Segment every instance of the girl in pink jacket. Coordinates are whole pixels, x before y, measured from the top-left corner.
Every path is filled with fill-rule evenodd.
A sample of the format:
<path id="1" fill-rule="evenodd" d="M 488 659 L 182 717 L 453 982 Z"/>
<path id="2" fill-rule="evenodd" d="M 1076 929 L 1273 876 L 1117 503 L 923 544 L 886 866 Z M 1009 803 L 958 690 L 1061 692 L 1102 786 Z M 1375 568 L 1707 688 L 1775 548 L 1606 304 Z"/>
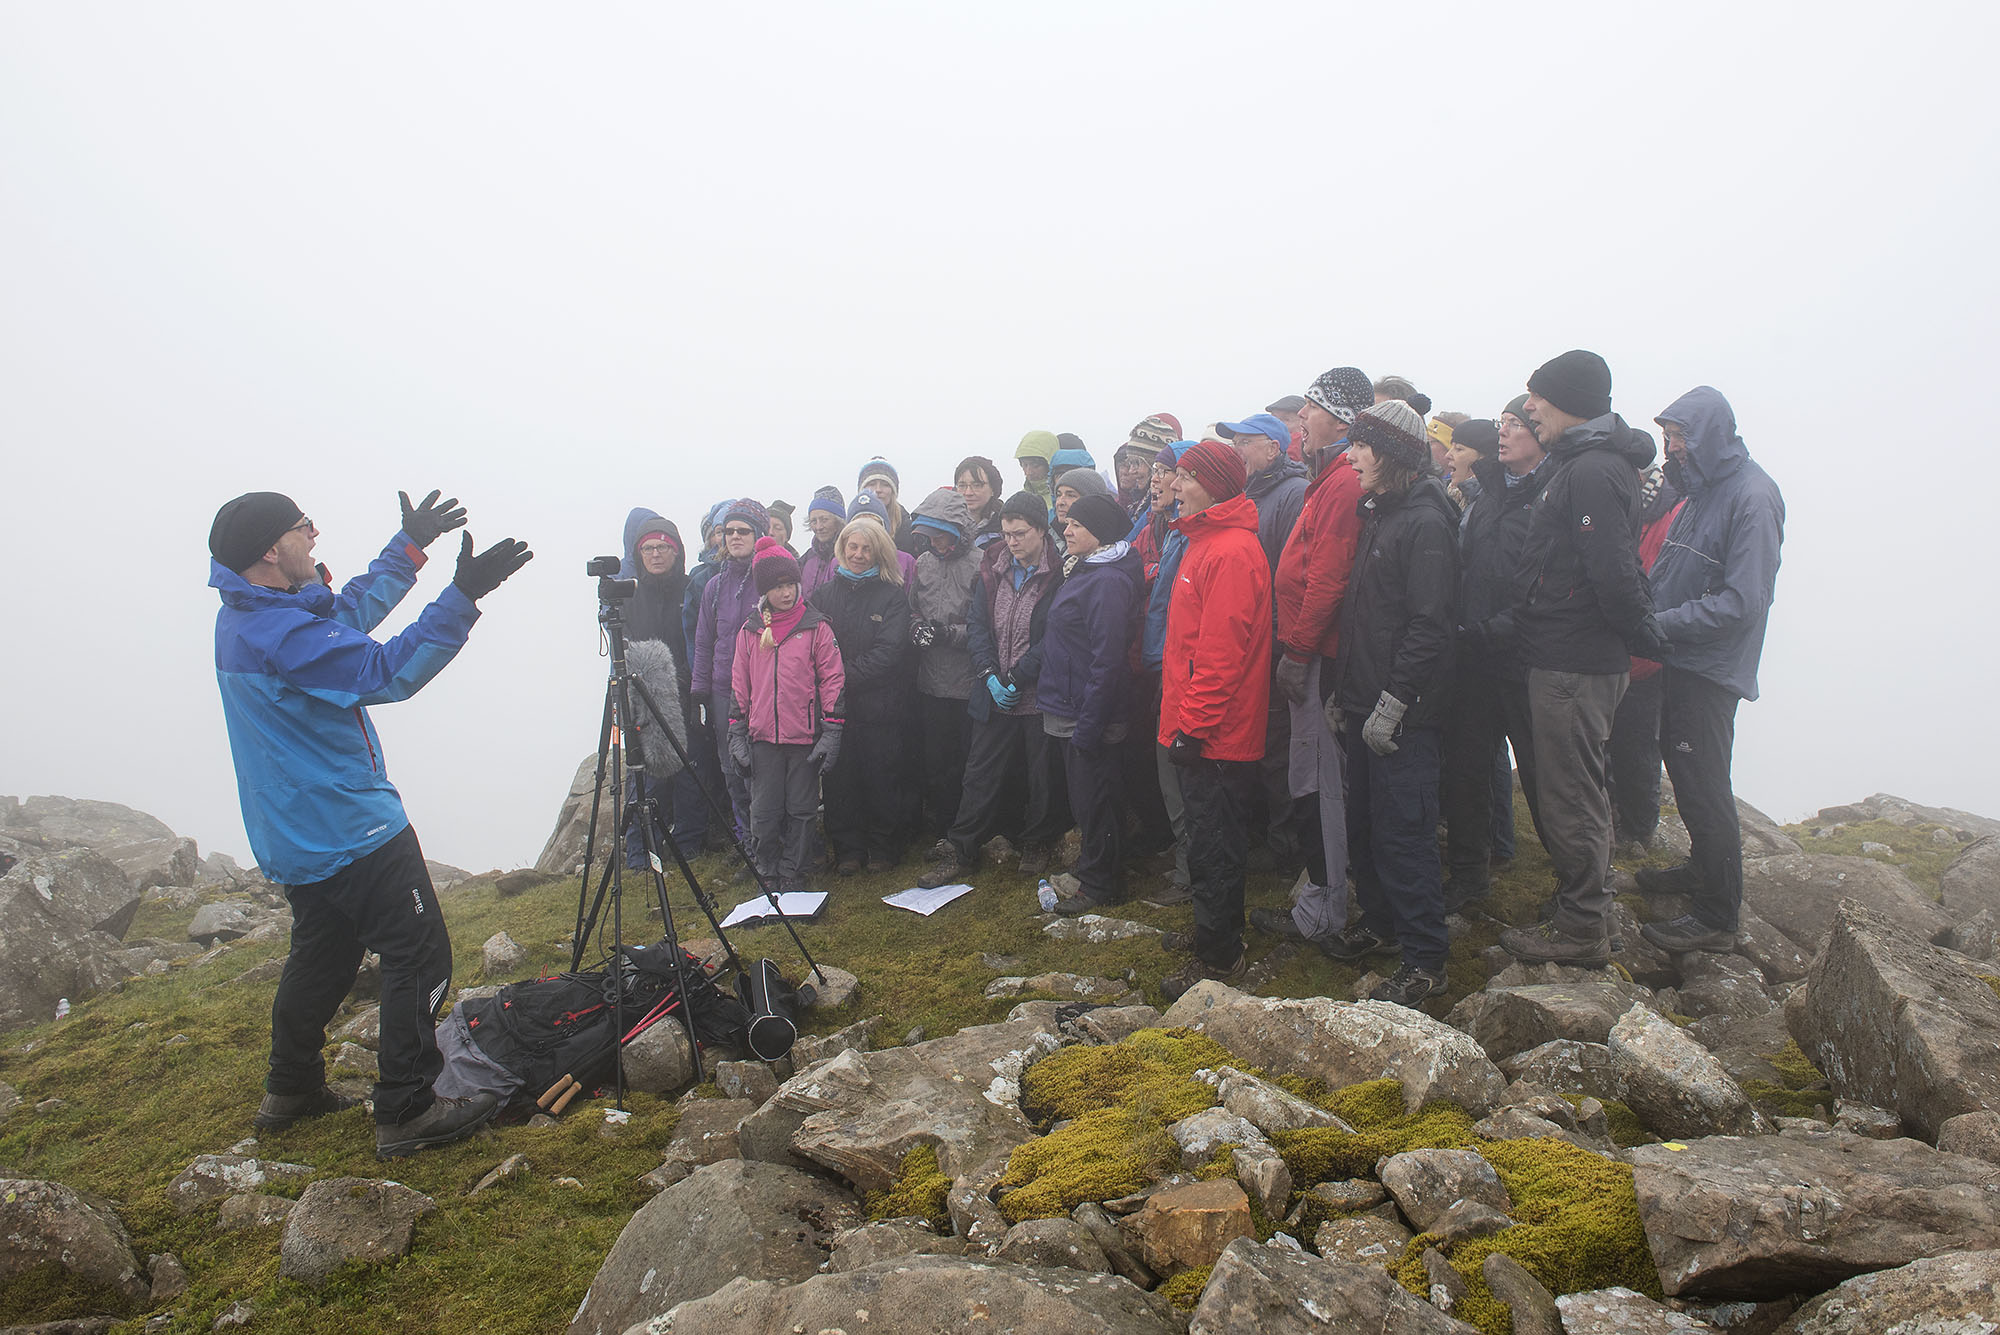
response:
<path id="1" fill-rule="evenodd" d="M 832 626 L 802 598 L 800 562 L 782 544 L 767 536 L 756 543 L 751 572 L 760 601 L 737 634 L 732 673 L 732 704 L 727 735 L 732 760 L 751 777 L 751 854 L 764 881 L 782 892 L 805 889 L 820 777 L 837 759 L 844 722 L 844 672 Z"/>

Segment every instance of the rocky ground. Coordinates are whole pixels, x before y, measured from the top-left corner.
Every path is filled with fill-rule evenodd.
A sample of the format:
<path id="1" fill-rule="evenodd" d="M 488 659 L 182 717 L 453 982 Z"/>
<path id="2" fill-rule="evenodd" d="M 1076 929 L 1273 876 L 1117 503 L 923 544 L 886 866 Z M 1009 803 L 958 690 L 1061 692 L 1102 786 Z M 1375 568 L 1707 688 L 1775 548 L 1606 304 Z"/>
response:
<path id="1" fill-rule="evenodd" d="M 1734 954 L 1665 957 L 1644 944 L 1638 921 L 1680 911 L 1672 901 L 1619 900 L 1621 952 L 1606 970 L 1522 969 L 1491 948 L 1500 924 L 1530 917 L 1548 879 L 1528 850 L 1483 912 L 1453 920 L 1452 996 L 1424 1012 L 1359 1000 L 1373 980 L 1265 940 L 1244 990 L 1207 983 L 1161 1010 L 1159 931 L 1186 925 L 1184 908 L 1073 923 L 1040 916 L 1004 862 L 936 920 L 916 919 L 873 902 L 894 883 L 843 886 L 807 944 L 847 972 L 785 1061 L 692 1061 L 670 1042 L 637 1056 L 638 1086 L 621 1113 L 604 1098 L 399 1163 L 384 1177 L 359 1111 L 256 1140 L 245 1138 L 286 917 L 271 888 L 125 808 L 44 798 L 0 805 L 0 1024 L 13 1030 L 0 1066 L 0 1319 L 66 1331 L 417 1329 L 600 1332 L 932 1331 L 1699 1332 L 1954 1335 L 2000 1326 L 2000 822 L 1880 796 L 1783 829 L 1746 808 L 1746 917 Z M 528 975 L 565 957 L 574 887 L 521 874 L 466 878 L 445 899 L 466 987 Z M 329 1047 L 334 1071 L 361 1088 L 372 1073 L 373 1012 L 365 974 Z M 738 949 L 784 957 L 789 944 L 771 928 L 737 934 Z M 1683 834 L 1669 821 L 1657 846 L 1620 864 L 1670 861 Z M 1251 901 L 1282 903 L 1283 882 L 1266 878 Z"/>

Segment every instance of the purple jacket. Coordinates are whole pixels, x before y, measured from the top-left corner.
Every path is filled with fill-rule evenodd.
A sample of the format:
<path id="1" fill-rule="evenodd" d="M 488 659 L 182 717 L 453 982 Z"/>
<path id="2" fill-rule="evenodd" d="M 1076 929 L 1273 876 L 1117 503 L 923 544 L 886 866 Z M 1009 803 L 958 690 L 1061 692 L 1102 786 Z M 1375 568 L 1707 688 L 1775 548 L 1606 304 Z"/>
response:
<path id="1" fill-rule="evenodd" d="M 742 628 L 758 601 L 748 558 L 740 560 L 728 559 L 702 590 L 690 685 L 691 692 L 698 697 L 729 689 L 737 631 Z"/>
<path id="2" fill-rule="evenodd" d="M 817 541 L 808 542 L 807 549 L 801 559 L 802 576 L 801 585 L 801 597 L 808 599 L 815 590 L 833 577 L 839 556 L 831 550 L 824 555 L 820 553 Z"/>

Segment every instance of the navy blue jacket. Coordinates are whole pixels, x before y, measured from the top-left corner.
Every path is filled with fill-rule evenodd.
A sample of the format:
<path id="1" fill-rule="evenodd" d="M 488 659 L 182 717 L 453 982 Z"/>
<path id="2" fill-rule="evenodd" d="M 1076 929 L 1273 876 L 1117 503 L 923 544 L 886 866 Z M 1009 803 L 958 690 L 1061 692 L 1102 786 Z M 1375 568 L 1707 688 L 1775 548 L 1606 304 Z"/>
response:
<path id="1" fill-rule="evenodd" d="M 1687 438 L 1686 467 L 1669 458 L 1668 477 L 1688 498 L 1670 527 L 1651 574 L 1653 605 L 1667 645 L 1664 662 L 1713 682 L 1750 701 L 1758 697 L 1757 673 L 1780 560 L 1785 508 L 1779 488 L 1749 456 L 1728 401 L 1715 389 L 1702 385 L 1679 398 L 1655 420 L 1681 427 Z"/>
<path id="2" fill-rule="evenodd" d="M 1103 744 L 1106 727 L 1127 717 L 1129 690 L 1129 650 L 1138 615 L 1143 582 L 1142 559 L 1129 548 L 1109 561 L 1081 560 L 1050 598 L 1047 624 L 1042 641 L 1042 663 L 1036 685 L 1038 705 L 1042 713 L 1076 721 L 1072 743 L 1081 750 L 1092 751 Z"/>

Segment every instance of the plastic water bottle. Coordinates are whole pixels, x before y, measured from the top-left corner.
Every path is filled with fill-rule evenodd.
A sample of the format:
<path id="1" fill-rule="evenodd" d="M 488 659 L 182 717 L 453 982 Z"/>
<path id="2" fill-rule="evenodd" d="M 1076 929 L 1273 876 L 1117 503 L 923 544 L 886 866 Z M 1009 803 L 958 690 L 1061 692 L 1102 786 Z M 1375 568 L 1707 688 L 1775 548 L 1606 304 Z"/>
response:
<path id="1" fill-rule="evenodd" d="M 71 1008 L 67 998 L 59 998 L 55 1013 L 55 1019 L 59 1021 L 65 1019 L 69 1016 Z"/>
<path id="2" fill-rule="evenodd" d="M 1057 892 L 1045 878 L 1038 883 L 1038 898 L 1042 912 L 1053 912 L 1056 908 L 1058 897 Z"/>

